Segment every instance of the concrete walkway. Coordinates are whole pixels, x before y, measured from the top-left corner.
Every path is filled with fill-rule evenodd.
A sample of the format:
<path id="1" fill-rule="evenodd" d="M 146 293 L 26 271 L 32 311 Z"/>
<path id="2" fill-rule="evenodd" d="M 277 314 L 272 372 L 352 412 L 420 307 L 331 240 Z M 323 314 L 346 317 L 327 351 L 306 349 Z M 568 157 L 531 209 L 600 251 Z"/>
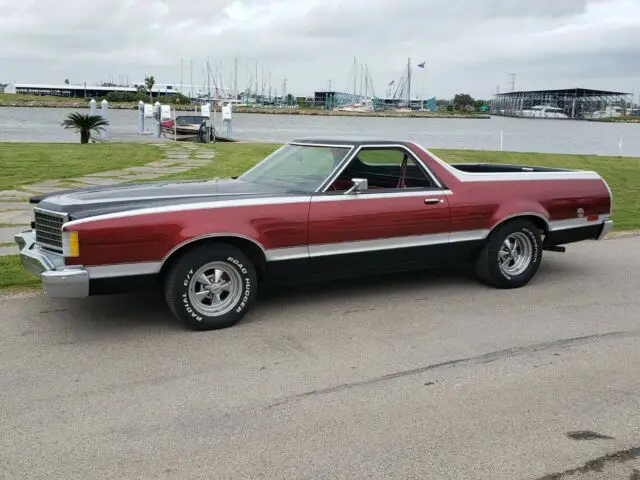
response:
<path id="1" fill-rule="evenodd" d="M 13 240 L 14 234 L 22 231 L 29 227 L 32 217 L 33 205 L 28 203 L 28 199 L 33 195 L 58 191 L 66 189 L 119 184 L 141 180 L 151 180 L 172 174 L 186 171 L 206 165 L 212 162 L 216 151 L 201 149 L 195 144 L 158 143 L 154 145 L 166 151 L 163 159 L 149 163 L 143 166 L 98 172 L 81 177 L 68 179 L 48 180 L 28 185 L 21 186 L 19 190 L 10 190 L 0 191 L 0 256 L 18 254 L 18 249 Z"/>

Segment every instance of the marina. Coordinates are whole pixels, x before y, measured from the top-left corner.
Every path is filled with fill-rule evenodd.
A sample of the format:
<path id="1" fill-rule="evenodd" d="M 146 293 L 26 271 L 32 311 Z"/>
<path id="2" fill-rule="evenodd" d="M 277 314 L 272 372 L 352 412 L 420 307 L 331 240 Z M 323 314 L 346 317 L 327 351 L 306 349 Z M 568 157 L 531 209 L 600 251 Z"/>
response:
<path id="1" fill-rule="evenodd" d="M 475 121 L 459 119 L 390 118 L 255 114 L 233 113 L 233 139 L 246 142 L 269 142 L 282 143 L 298 137 L 346 136 L 398 138 L 415 140 L 430 148 L 493 150 L 550 153 L 640 156 L 640 125 L 621 123 L 577 122 L 555 119 L 529 119 L 493 116 L 489 120 Z M 78 110 L 59 108 L 0 108 L 0 141 L 41 142 L 77 142 L 76 134 L 59 127 L 66 114 Z M 147 133 L 138 135 L 138 111 L 113 109 L 109 113 L 109 137 L 111 141 L 153 141 L 152 122 L 147 122 Z M 223 131 L 219 115 L 215 125 L 217 131 Z"/>

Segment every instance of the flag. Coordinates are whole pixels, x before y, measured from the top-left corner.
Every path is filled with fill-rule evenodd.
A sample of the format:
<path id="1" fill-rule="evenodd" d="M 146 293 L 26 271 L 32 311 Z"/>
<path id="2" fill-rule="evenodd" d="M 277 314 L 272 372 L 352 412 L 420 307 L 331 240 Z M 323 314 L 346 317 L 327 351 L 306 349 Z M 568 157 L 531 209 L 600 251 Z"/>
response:
<path id="1" fill-rule="evenodd" d="M 421 68 L 425 68 L 425 63 L 427 62 L 423 62 L 417 65 L 417 66 Z"/>
<path id="2" fill-rule="evenodd" d="M 391 80 L 393 81 L 389 82 L 388 86 L 394 85 L 395 81 L 396 80 Z"/>

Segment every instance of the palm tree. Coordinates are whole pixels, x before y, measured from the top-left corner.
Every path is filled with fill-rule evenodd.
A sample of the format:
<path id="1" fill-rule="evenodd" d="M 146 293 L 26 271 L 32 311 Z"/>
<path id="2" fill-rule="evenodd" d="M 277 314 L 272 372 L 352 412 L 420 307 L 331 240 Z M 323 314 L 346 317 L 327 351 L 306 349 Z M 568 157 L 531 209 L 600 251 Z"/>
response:
<path id="1" fill-rule="evenodd" d="M 155 79 L 153 75 L 149 76 L 145 76 L 145 86 L 149 93 L 150 97 L 150 103 L 153 103 L 152 95 L 152 91 L 153 87 L 155 84 Z"/>
<path id="2" fill-rule="evenodd" d="M 104 127 L 109 125 L 109 121 L 104 119 L 101 115 L 96 115 L 85 114 L 74 112 L 69 114 L 65 120 L 61 124 L 65 129 L 72 128 L 75 130 L 80 132 L 81 138 L 81 143 L 88 143 L 91 137 L 91 132 L 94 131 L 98 132 L 104 130 Z"/>

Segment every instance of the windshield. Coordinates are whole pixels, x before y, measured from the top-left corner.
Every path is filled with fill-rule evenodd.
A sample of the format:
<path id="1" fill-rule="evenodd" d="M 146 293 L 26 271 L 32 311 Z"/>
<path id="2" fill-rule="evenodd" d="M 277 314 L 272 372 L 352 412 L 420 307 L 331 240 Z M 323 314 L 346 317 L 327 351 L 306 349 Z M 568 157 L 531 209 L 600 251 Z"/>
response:
<path id="1" fill-rule="evenodd" d="M 318 188 L 350 151 L 351 147 L 334 147 L 293 145 L 289 144 L 273 153 L 262 162 L 238 178 L 243 181 L 275 187 L 308 192 L 313 192 Z"/>

